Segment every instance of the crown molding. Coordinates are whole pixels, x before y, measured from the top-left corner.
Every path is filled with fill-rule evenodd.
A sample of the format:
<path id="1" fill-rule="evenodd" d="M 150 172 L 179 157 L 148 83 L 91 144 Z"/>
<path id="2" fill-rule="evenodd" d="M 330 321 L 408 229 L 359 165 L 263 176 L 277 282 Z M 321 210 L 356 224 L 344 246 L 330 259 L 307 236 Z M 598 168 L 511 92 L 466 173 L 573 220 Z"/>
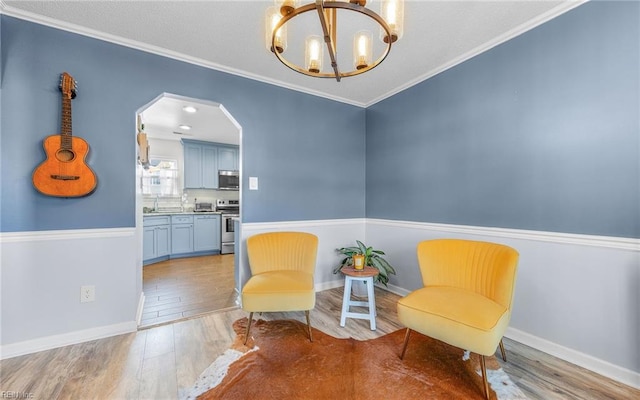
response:
<path id="1" fill-rule="evenodd" d="M 516 37 L 545 23 L 587 2 L 589 0 L 571 0 L 561 4 L 536 18 L 529 20 L 497 37 L 492 40 L 474 48 L 466 53 L 435 69 L 429 71 L 419 77 L 404 84 L 364 104 L 365 109 L 392 96 L 418 84 L 445 71 Z"/>
<path id="2" fill-rule="evenodd" d="M 265 83 L 295 91 L 300 92 L 359 107 L 364 108 L 366 104 L 341 97 L 335 96 L 282 81 L 268 78 L 245 71 L 228 67 L 199 58 L 190 56 L 164 48 L 124 38 L 88 28 L 18 9 L 7 5 L 0 0 L 0 13 L 12 17 L 57 29 L 126 47 L 198 66 Z"/>
<path id="3" fill-rule="evenodd" d="M 369 107 L 422 82 L 520 35 L 549 21 L 587 2 L 589 0 L 572 0 L 563 3 L 549 11 L 516 27 L 492 40 L 481 45 L 437 68 L 426 72 L 417 78 L 407 82 L 384 94 L 368 102 L 359 102 L 313 90 L 279 80 L 268 78 L 241 70 L 227 67 L 222 65 L 166 49 L 113 35 L 24 11 L 7 5 L 4 0 L 0 0 L 0 13 L 20 19 L 123 46 L 180 61 L 210 69 L 296 91 L 363 108 Z"/>

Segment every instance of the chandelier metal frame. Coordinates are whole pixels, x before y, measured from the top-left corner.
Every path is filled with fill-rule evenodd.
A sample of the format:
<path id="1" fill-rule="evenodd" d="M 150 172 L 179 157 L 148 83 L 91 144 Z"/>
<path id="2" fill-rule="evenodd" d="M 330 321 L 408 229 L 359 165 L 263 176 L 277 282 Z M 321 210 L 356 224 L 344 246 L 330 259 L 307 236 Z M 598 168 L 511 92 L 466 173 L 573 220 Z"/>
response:
<path id="1" fill-rule="evenodd" d="M 386 58 L 390 51 L 392 43 L 394 42 L 391 29 L 384 19 L 372 10 L 358 4 L 332 1 L 316 0 L 315 3 L 306 4 L 296 8 L 286 15 L 281 18 L 277 25 L 273 28 L 271 44 L 272 52 L 277 56 L 278 60 L 291 69 L 302 74 L 314 77 L 325 78 L 335 78 L 339 83 L 342 77 L 349 77 L 361 74 L 371 70 L 380 64 Z M 336 54 L 337 48 L 336 34 L 337 24 L 337 9 L 342 9 L 361 13 L 377 22 L 386 33 L 385 48 L 379 58 L 366 67 L 345 72 L 341 72 L 337 62 Z M 287 60 L 280 52 L 276 50 L 276 39 L 278 30 L 289 21 L 297 16 L 314 10 L 317 11 L 322 28 L 324 40 L 327 47 L 331 62 L 333 73 L 321 72 L 313 72 L 299 66 Z"/>

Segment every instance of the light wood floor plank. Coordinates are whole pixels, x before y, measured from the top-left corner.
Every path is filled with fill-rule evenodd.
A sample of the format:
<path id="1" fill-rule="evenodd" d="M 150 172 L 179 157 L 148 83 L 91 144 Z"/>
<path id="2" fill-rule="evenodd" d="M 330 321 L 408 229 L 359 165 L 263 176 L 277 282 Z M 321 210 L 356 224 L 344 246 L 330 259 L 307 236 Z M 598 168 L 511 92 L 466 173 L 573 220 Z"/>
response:
<path id="1" fill-rule="evenodd" d="M 155 399 L 175 399 L 192 385 L 203 370 L 229 347 L 234 337 L 232 322 L 248 315 L 241 310 L 233 309 L 140 331 L 135 334 L 123 335 L 0 361 L 0 390 L 34 393 L 34 399 Z M 508 363 L 498 359 L 505 371 L 530 399 L 611 399 L 640 399 L 640 391 L 611 380 L 511 340 L 505 339 Z M 377 337 L 401 328 L 397 320 L 396 307 L 398 295 L 376 288 L 376 299 L 378 307 L 377 330 L 371 331 L 367 320 L 348 319 L 345 328 L 339 326 L 342 297 L 342 287 L 318 293 L 316 307 L 311 313 L 312 326 L 336 337 L 352 337 L 361 340 Z M 290 318 L 305 322 L 304 312 L 296 313 L 267 313 L 255 317 L 265 319 Z"/>
<path id="2" fill-rule="evenodd" d="M 234 254 L 229 254 L 168 260 L 145 266 L 143 270 L 143 290 L 145 294 L 145 301 L 142 314 L 141 326 L 148 327 L 199 315 L 217 310 L 226 309 L 236 306 L 237 294 L 235 290 L 234 263 Z"/>

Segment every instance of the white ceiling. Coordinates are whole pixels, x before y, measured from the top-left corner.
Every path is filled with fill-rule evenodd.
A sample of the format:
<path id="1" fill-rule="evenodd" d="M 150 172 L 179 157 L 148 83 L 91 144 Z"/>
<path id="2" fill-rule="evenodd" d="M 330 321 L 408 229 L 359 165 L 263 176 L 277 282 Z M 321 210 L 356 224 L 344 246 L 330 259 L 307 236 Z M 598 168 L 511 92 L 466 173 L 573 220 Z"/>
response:
<path id="1" fill-rule="evenodd" d="M 145 133 L 151 138 L 169 140 L 192 139 L 239 145 L 239 128 L 230 117 L 222 105 L 212 102 L 184 97 L 168 93 L 164 93 L 156 99 L 150 105 L 140 112 Z M 197 112 L 189 113 L 183 109 L 188 106 L 194 107 Z M 179 125 L 188 125 L 191 129 L 183 129 Z"/>
<path id="2" fill-rule="evenodd" d="M 392 46 L 391 53 L 381 65 L 362 75 L 344 79 L 339 83 L 334 80 L 313 78 L 295 72 L 285 67 L 266 49 L 264 41 L 264 14 L 267 7 L 273 4 L 273 0 L 251 1 L 28 1 L 0 0 L 0 11 L 6 14 L 179 59 L 215 69 L 364 107 L 373 104 L 538 25 L 582 3 L 584 0 L 557 1 L 545 0 L 486 1 L 482 0 L 454 1 L 418 1 L 406 0 L 404 38 Z M 351 39 L 340 39 L 339 33 L 340 53 L 351 54 Z M 298 47 L 290 28 L 288 54 L 293 54 Z M 379 0 L 369 1 L 366 6 L 379 13 Z M 340 13 L 339 22 L 345 20 Z"/>

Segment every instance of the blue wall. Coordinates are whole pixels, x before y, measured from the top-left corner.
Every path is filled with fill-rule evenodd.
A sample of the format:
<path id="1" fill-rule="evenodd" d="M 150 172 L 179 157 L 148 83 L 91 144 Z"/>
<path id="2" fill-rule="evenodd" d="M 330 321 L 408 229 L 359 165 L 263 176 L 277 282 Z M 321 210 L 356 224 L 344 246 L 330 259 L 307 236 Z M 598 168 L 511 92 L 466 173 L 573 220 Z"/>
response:
<path id="1" fill-rule="evenodd" d="M 223 104 L 243 128 L 243 222 L 345 218 L 360 218 L 364 216 L 364 158 L 365 110 L 360 108 L 227 74 L 9 17 L 3 15 L 1 27 L 2 80 L 1 123 L 1 210 L 0 231 L 26 231 L 135 226 L 135 111 L 164 92 L 214 101 Z M 60 119 L 60 94 L 57 88 L 60 73 L 68 71 L 79 83 L 78 97 L 73 101 L 73 134 L 84 138 L 92 147 L 87 161 L 99 178 L 97 191 L 85 198 L 63 199 L 41 196 L 31 185 L 31 172 L 45 158 L 41 142 L 46 136 L 59 133 Z M 247 191 L 247 176 L 260 177 L 260 191 Z"/>
<path id="2" fill-rule="evenodd" d="M 640 4 L 636 2 L 592 2 L 581 6 L 539 27 L 367 109 L 367 217 L 429 222 L 640 238 L 640 143 L 640 78 L 639 47 Z"/>
<path id="3" fill-rule="evenodd" d="M 365 110 L 335 102 L 8 17 L 1 15 L 1 50 L 2 58 L 0 231 L 125 227 L 134 226 L 135 111 L 164 91 L 222 103 L 243 127 L 243 222 L 368 217 L 640 238 L 639 113 L 639 4 L 634 2 L 590 2 L 514 39 Z M 80 199 L 57 199 L 39 195 L 31 185 L 31 172 L 43 159 L 42 138 L 58 132 L 60 95 L 56 85 L 61 71 L 69 71 L 79 82 L 79 95 L 73 102 L 74 133 L 91 143 L 90 164 L 100 179 L 96 193 Z M 247 191 L 247 176 L 260 177 L 260 191 Z M 365 154 L 352 151 L 364 145 L 366 129 L 366 193 L 365 188 Z"/>

